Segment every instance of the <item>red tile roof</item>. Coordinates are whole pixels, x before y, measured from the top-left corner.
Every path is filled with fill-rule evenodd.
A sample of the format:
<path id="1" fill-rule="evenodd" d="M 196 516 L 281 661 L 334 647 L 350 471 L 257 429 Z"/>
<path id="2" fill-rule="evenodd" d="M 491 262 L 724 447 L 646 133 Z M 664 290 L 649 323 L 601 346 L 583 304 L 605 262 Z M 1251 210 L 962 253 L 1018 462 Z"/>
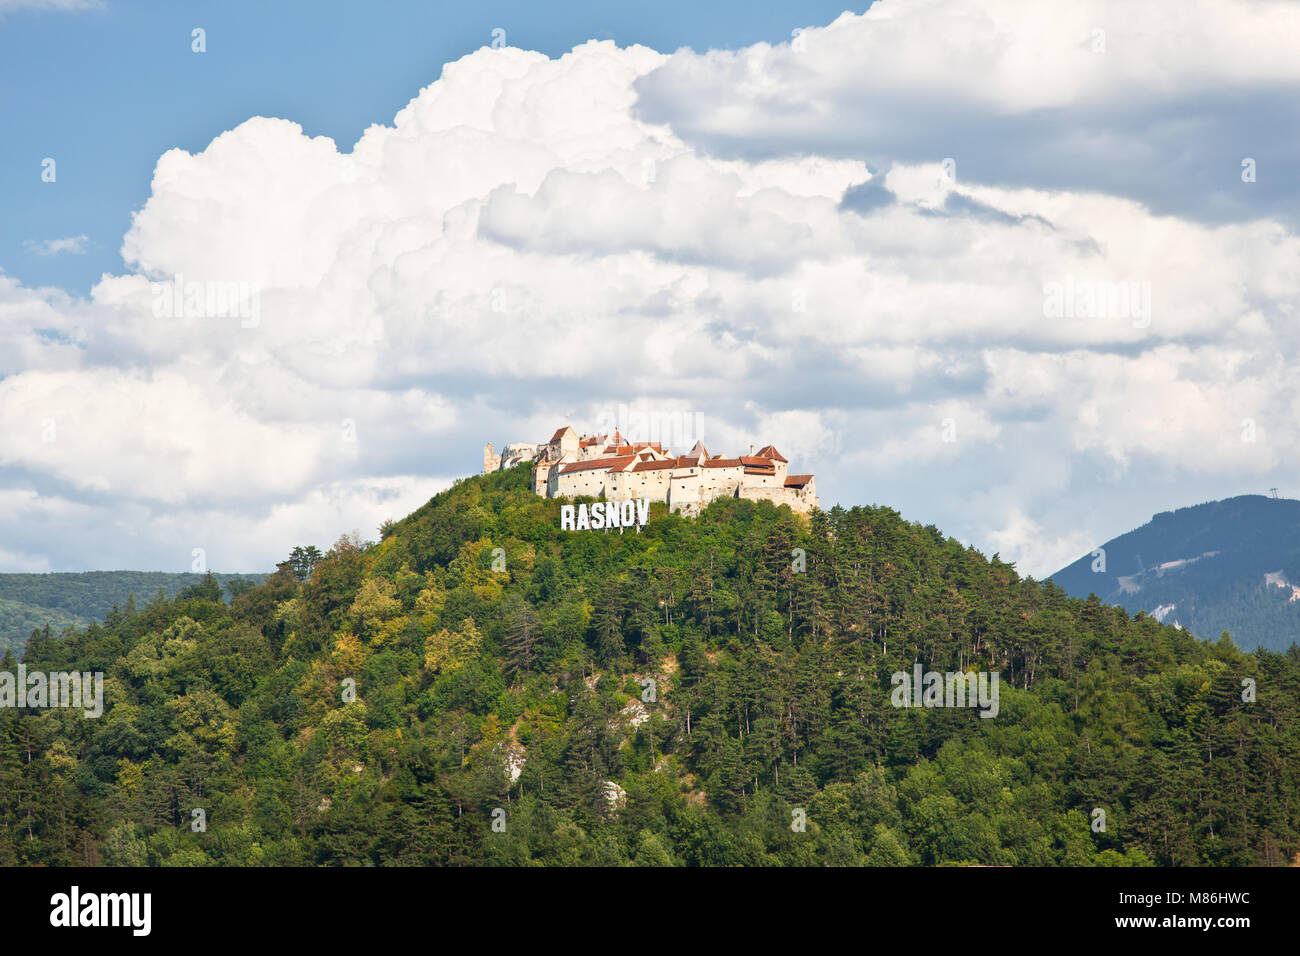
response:
<path id="1" fill-rule="evenodd" d="M 755 454 L 729 458 L 722 455 L 709 456 L 698 440 L 690 453 L 656 461 L 651 459 L 650 451 L 668 454 L 660 442 L 626 442 L 617 429 L 612 436 L 581 437 L 579 444 L 584 449 L 600 448 L 602 457 L 557 465 L 561 474 L 598 470 L 644 472 L 699 468 L 742 468 L 745 475 L 772 476 L 776 474 L 776 462 L 788 464 L 788 460 L 772 445 L 766 445 Z M 813 481 L 814 475 L 788 475 L 784 480 L 784 487 L 802 488 Z M 572 428 L 565 426 L 556 431 L 548 444 L 557 442 Z M 684 478 L 688 475 L 672 474 L 672 478 Z"/>
<path id="2" fill-rule="evenodd" d="M 564 474 L 586 470 L 607 469 L 622 469 L 635 460 L 633 456 L 596 459 L 568 464 L 560 469 L 560 474 Z"/>

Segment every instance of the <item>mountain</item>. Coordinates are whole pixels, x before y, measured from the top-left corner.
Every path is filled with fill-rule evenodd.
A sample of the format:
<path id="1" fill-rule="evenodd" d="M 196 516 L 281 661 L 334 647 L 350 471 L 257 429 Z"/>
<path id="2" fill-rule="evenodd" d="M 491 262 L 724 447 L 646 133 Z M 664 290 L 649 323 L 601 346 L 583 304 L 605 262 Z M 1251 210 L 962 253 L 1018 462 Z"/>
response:
<path id="1" fill-rule="evenodd" d="M 1240 647 L 1283 650 L 1300 639 L 1300 501 L 1247 495 L 1156 514 L 1149 523 L 1102 544 L 1103 557 L 1092 552 L 1050 576 L 1051 580 L 1073 596 L 1086 598 L 1090 593 L 1135 613 L 1144 611 L 1167 623 L 1176 623 L 1199 637 L 1216 638 L 1226 630 Z"/>
<path id="2" fill-rule="evenodd" d="M 124 571 L 101 571 L 78 573 L 0 573 L 0 653 L 9 647 L 18 653 L 32 631 L 48 626 L 56 633 L 69 626 L 83 627 L 95 620 L 101 620 L 116 606 L 125 607 L 131 598 L 142 602 L 161 592 L 171 597 L 203 580 L 204 574 Z M 239 588 L 262 582 L 266 574 L 214 574 L 220 586 Z"/>
<path id="3" fill-rule="evenodd" d="M 1012 567 L 882 507 L 837 508 L 803 517 L 767 501 L 717 500 L 693 520 L 653 505 L 644 528 L 561 531 L 560 502 L 532 494 L 527 466 L 462 480 L 401 521 L 384 523 L 379 543 L 344 538 L 312 561 L 286 561 L 263 582 L 230 600 L 208 580 L 174 597 L 111 612 L 101 624 L 28 642 L 27 671 L 104 673 L 103 716 L 65 709 L 0 710 L 0 864 L 57 865 L 1049 865 L 1283 865 L 1300 851 L 1300 651 L 1245 654 L 1229 641 L 1199 642 L 1187 632 L 1019 576 Z M 918 668 L 969 679 L 988 695 L 942 707 L 902 686 Z"/>

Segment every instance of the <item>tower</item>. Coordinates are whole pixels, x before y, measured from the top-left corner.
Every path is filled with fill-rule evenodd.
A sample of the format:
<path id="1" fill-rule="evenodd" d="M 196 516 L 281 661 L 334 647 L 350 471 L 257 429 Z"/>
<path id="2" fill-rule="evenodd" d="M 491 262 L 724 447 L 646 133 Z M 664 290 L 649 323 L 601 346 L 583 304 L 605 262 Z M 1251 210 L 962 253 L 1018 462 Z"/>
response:
<path id="1" fill-rule="evenodd" d="M 552 464 L 544 460 L 540 460 L 533 465 L 532 476 L 533 490 L 535 494 L 545 497 L 549 497 L 549 480 Z"/>

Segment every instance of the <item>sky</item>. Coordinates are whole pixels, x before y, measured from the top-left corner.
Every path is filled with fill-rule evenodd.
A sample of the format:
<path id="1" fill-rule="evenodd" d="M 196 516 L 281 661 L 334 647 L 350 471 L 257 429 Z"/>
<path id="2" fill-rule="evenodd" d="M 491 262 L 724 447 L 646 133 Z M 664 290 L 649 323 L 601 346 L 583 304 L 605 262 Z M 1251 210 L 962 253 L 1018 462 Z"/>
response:
<path id="1" fill-rule="evenodd" d="M 543 441 L 563 423 L 587 432 L 621 414 L 693 424 L 689 434 L 648 435 L 729 453 L 772 442 L 799 472 L 814 472 L 823 505 L 884 504 L 1041 578 L 1162 510 L 1273 488 L 1296 498 L 1300 381 L 1294 373 L 1300 277 L 1299 5 L 1251 0 L 1181 4 L 1088 0 L 1065 7 L 1007 0 L 885 0 L 844 13 L 840 4 L 296 4 L 0 1 L 0 571 L 269 569 L 299 543 L 320 545 L 407 514 L 452 481 L 481 468 L 483 442 Z"/>

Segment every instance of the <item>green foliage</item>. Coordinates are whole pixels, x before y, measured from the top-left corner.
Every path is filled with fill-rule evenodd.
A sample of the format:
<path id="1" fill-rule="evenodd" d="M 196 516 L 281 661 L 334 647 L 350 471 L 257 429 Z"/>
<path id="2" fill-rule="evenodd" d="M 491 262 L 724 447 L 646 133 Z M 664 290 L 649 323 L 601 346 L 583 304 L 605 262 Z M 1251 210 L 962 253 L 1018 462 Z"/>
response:
<path id="1" fill-rule="evenodd" d="M 8 648 L 19 654 L 32 632 L 46 628 L 57 634 L 69 627 L 84 627 L 93 621 L 101 621 L 116 608 L 125 608 L 134 600 L 146 600 L 161 590 L 166 596 L 174 596 L 186 589 L 216 586 L 236 595 L 261 582 L 267 576 L 260 574 L 247 575 L 113 571 L 105 572 L 31 574 L 24 573 L 0 574 L 0 652 Z"/>
<path id="2" fill-rule="evenodd" d="M 305 566 L 305 549 L 259 585 L 226 597 L 206 580 L 76 631 L 41 633 L 27 647 L 28 667 L 105 670 L 106 713 L 96 720 L 68 711 L 0 711 L 0 863 L 144 865 L 1278 865 L 1300 852 L 1300 651 L 1243 653 L 1229 640 L 1214 643 L 1032 580 L 886 508 L 837 509 L 806 518 L 764 502 L 718 500 L 696 520 L 654 510 L 643 531 L 560 533 L 557 503 L 531 494 L 526 467 L 460 482 L 384 532 L 377 545 L 344 539 Z M 939 671 L 991 670 L 1001 674 L 1000 715 L 982 720 L 974 709 L 899 709 L 890 705 L 891 675 L 917 664 Z M 206 810 L 207 831 L 191 830 L 191 809 Z M 1242 700 L 1244 679 L 1256 685 L 1256 702 Z M 807 571 L 795 571 L 794 548 L 804 549 Z M 496 810 L 505 810 L 505 831 L 492 829 Z"/>

